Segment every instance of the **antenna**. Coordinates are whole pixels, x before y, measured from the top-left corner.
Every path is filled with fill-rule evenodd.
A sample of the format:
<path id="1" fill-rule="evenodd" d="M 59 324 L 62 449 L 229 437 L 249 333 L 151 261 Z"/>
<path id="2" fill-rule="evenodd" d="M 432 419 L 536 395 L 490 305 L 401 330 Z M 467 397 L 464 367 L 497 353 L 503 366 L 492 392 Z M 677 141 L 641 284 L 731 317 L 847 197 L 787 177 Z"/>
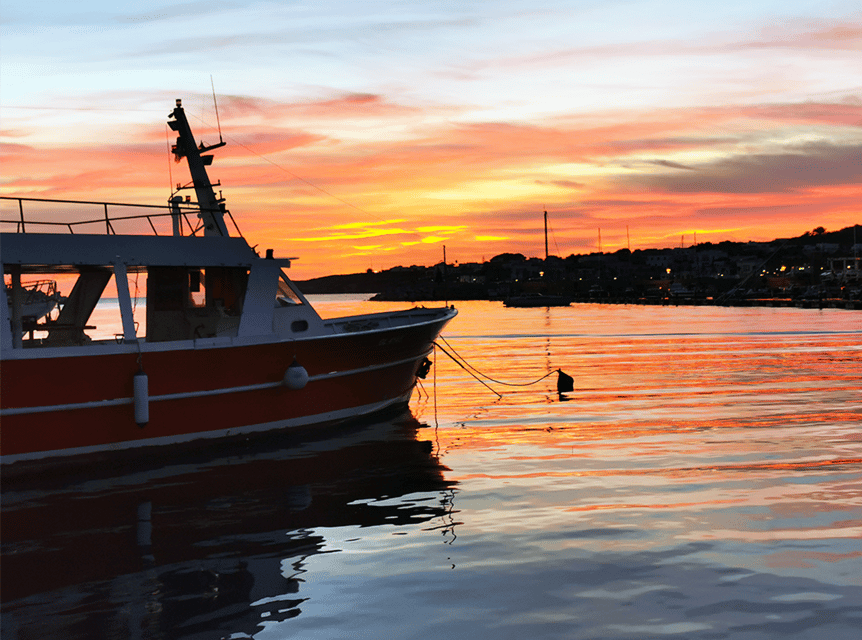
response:
<path id="1" fill-rule="evenodd" d="M 172 168 L 171 166 L 174 156 L 171 149 L 171 145 L 169 135 L 169 127 L 166 126 L 165 130 L 166 134 L 166 139 L 168 155 L 169 180 L 171 196 L 175 193 L 173 191 L 174 184 L 172 176 Z"/>
<path id="2" fill-rule="evenodd" d="M 222 133 L 221 132 L 220 123 L 217 105 L 216 96 L 213 79 L 211 74 L 211 83 L 213 95 L 214 104 L 216 117 L 217 119 L 217 123 L 219 134 L 220 143 L 223 143 Z"/>

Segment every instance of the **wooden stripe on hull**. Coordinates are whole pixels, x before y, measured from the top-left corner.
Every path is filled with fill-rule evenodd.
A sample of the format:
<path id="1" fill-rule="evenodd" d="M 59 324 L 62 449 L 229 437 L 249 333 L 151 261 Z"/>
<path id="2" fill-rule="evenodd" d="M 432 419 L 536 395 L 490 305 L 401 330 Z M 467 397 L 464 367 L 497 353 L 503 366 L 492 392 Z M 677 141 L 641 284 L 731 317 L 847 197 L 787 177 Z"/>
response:
<path id="1" fill-rule="evenodd" d="M 375 412 L 409 400 L 416 378 L 416 372 L 445 321 L 388 330 L 264 344 L 158 351 L 158 345 L 144 345 L 140 360 L 137 352 L 66 357 L 8 360 L 3 363 L 0 459 L 4 464 L 25 460 L 232 436 L 244 433 L 340 421 Z M 141 366 L 149 379 L 149 423 L 142 428 L 135 424 L 132 379 Z M 310 380 L 302 390 L 292 390 L 282 384 L 283 374 L 294 358 L 309 371 Z"/>

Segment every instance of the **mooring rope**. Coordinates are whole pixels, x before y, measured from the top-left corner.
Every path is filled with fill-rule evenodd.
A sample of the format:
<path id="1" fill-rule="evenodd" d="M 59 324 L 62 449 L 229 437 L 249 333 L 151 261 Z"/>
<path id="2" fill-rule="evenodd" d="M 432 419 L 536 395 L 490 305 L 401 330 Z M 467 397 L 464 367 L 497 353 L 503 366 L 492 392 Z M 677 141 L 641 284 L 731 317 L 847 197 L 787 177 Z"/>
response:
<path id="1" fill-rule="evenodd" d="M 433 369 L 434 410 L 435 430 L 435 440 L 437 447 L 437 453 L 439 456 L 440 448 L 438 434 L 437 432 L 439 427 L 437 408 L 437 384 L 436 365 Z M 436 350 L 437 346 L 435 341 L 434 345 L 434 350 L 433 355 L 436 361 Z"/>
<path id="2" fill-rule="evenodd" d="M 440 348 L 443 353 L 450 357 L 453 361 L 484 386 L 495 394 L 500 398 L 502 398 L 502 394 L 501 394 L 491 387 L 475 373 L 466 366 L 466 362 L 463 363 L 460 361 L 439 344 L 435 342 L 435 346 Z"/>
<path id="3" fill-rule="evenodd" d="M 496 394 L 502 397 L 498 392 L 486 384 L 480 377 L 499 385 L 515 387 L 524 387 L 536 384 L 561 371 L 558 369 L 550 372 L 541 377 L 536 380 L 524 383 L 517 383 L 502 381 L 494 378 L 480 371 L 467 362 L 441 335 L 439 338 L 452 352 L 451 354 L 444 348 L 435 341 L 435 345 L 437 346 L 456 363 Z"/>

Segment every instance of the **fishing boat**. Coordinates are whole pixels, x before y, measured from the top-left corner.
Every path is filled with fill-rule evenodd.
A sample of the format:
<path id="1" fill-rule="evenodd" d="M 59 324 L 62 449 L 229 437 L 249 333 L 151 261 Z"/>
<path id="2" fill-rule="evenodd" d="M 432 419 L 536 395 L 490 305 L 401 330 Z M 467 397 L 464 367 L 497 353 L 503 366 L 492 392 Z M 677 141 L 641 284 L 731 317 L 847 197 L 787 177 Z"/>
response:
<path id="1" fill-rule="evenodd" d="M 458 311 L 451 307 L 420 308 L 323 320 L 285 272 L 292 259 L 275 257 L 269 248 L 262 257 L 246 241 L 207 173 L 212 151 L 226 143 L 197 144 L 179 99 L 167 123 L 178 135 L 172 152 L 188 164 L 192 182 L 177 188 L 194 190 L 196 200 L 174 193 L 165 207 L 135 205 L 130 215 L 122 204 L 4 198 L 17 201 L 17 216 L 4 216 L 0 244 L 5 283 L 0 304 L 2 375 L 0 379 L 0 464 L 6 466 L 21 462 L 189 443 L 196 446 L 212 439 L 247 437 L 250 433 L 333 424 L 407 406 L 418 379 L 427 375 L 434 340 Z M 30 322 L 25 318 L 23 275 L 49 276 L 72 284 L 58 314 Z M 97 323 L 106 300 L 119 308 L 116 334 L 101 336 Z M 99 215 L 73 219 L 69 211 L 76 206 L 95 207 Z M 25 204 L 51 212 L 37 220 L 25 213 Z M 145 322 L 135 319 L 138 303 L 146 306 Z"/>

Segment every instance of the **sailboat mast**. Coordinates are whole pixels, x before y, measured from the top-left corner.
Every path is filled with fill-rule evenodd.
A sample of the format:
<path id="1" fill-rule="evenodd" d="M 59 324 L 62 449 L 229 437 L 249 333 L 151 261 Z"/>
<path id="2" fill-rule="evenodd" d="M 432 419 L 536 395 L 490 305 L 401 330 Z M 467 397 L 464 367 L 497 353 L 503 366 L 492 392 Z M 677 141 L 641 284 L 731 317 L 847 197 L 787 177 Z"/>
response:
<path id="1" fill-rule="evenodd" d="M 545 260 L 547 260 L 549 256 L 548 247 L 548 215 L 547 211 L 544 211 L 544 233 L 545 255 Z"/>

